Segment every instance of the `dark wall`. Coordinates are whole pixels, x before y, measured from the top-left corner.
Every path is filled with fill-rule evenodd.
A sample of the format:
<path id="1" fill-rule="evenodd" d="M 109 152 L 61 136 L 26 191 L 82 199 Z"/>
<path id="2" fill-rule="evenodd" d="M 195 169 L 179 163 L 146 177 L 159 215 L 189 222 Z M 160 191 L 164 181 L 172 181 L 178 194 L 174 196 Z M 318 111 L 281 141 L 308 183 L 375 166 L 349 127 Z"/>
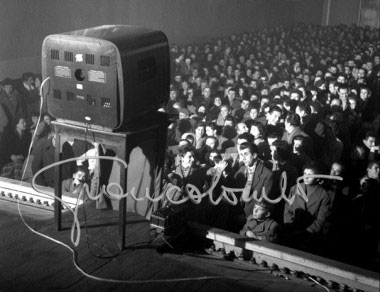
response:
<path id="1" fill-rule="evenodd" d="M 321 25 L 322 23 L 323 12 L 323 8 L 324 0 L 304 0 L 300 1 L 296 1 L 294 4 L 294 18 L 295 22 L 308 23 L 312 24 Z"/>
<path id="2" fill-rule="evenodd" d="M 348 24 L 346 25 L 354 24 L 358 24 L 359 15 L 360 9 L 360 0 L 331 0 L 330 12 L 329 25 Z"/>
<path id="3" fill-rule="evenodd" d="M 145 27 L 164 31 L 171 43 L 185 44 L 193 42 L 200 42 L 216 36 L 224 36 L 228 34 L 260 29 L 280 24 L 293 24 L 293 3 L 282 0 L 38 0 L 0 0 L 3 5 L 0 14 L 1 23 L 0 30 L 0 38 L 2 42 L 0 49 L 0 80 L 6 77 L 18 78 L 25 71 L 39 72 L 41 68 L 40 59 L 42 41 L 46 35 L 106 24 L 123 24 L 140 25 Z"/>

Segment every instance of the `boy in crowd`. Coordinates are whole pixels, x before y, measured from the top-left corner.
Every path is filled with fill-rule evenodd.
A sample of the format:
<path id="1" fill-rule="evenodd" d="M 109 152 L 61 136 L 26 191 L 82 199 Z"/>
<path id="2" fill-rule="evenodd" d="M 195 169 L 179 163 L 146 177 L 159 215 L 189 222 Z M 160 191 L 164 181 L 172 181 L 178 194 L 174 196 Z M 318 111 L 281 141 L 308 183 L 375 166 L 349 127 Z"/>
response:
<path id="1" fill-rule="evenodd" d="M 247 221 L 240 233 L 242 235 L 259 240 L 273 242 L 279 242 L 280 238 L 281 228 L 277 222 L 272 219 L 271 214 L 271 210 L 272 206 L 264 199 L 260 202 L 256 201 L 252 211 L 252 214 L 248 216 Z"/>

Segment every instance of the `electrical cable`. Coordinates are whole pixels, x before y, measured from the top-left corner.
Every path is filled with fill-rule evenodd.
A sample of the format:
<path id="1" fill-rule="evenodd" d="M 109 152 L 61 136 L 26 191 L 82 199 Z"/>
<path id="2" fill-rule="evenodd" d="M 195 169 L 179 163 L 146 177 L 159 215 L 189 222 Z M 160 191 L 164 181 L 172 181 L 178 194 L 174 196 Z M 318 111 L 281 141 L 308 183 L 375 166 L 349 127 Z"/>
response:
<path id="1" fill-rule="evenodd" d="M 321 286 L 328 292 L 330 291 L 327 287 L 323 285 L 318 281 L 309 276 L 308 278 L 314 282 L 318 285 Z"/>
<path id="2" fill-rule="evenodd" d="M 28 154 L 26 160 L 24 164 L 24 167 L 21 179 L 21 181 L 23 181 L 29 161 L 32 149 L 34 143 L 34 139 L 37 131 L 38 126 L 41 120 L 42 114 L 42 110 L 44 101 L 43 94 L 43 87 L 46 81 L 47 82 L 50 78 L 51 77 L 46 77 L 41 84 L 39 93 L 41 101 L 40 102 L 39 116 L 37 121 L 37 125 L 34 131 L 32 136 L 30 146 L 29 144 Z"/>

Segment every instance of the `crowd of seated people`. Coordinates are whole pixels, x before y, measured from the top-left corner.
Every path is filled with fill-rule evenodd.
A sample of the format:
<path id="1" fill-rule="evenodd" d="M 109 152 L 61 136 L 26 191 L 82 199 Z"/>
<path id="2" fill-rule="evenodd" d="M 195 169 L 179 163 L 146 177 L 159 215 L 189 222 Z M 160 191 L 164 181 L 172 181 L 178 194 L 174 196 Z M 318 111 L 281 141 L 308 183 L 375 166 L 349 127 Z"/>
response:
<path id="1" fill-rule="evenodd" d="M 188 189 L 185 185 L 192 184 L 201 192 L 209 192 L 210 196 L 198 204 L 192 204 L 188 209 L 190 219 L 239 233 L 244 236 L 275 242 L 347 260 L 346 254 L 350 252 L 353 262 L 371 263 L 379 252 L 380 231 L 379 150 L 378 142 L 379 122 L 380 49 L 379 30 L 345 25 L 330 27 L 298 24 L 290 27 L 282 26 L 220 38 L 203 44 L 171 47 L 171 82 L 169 100 L 163 111 L 175 117 L 168 129 L 165 184 L 163 190 L 168 191 L 170 185 L 178 186 L 179 190 L 170 192 L 171 201 L 165 201 L 164 205 L 183 198 Z M 33 173 L 54 160 L 55 141 L 50 116 L 44 113 L 41 123 L 37 124 L 40 108 L 39 90 L 41 77 L 27 72 L 19 82 L 8 78 L 2 80 L 0 89 L 0 176 L 21 179 L 21 173 L 33 133 L 36 144 L 32 147 L 35 158 L 32 167 Z M 46 173 L 39 184 L 50 186 L 54 184 L 53 174 Z M 236 203 L 229 194 L 221 199 L 225 187 L 235 189 Z M 343 179 L 307 177 L 298 181 L 303 175 L 329 175 Z"/>
<path id="2" fill-rule="evenodd" d="M 322 254 L 360 261 L 373 262 L 379 252 L 380 233 L 379 148 L 378 140 L 379 124 L 380 46 L 378 29 L 341 25 L 334 27 L 298 24 L 290 27 L 278 27 L 228 36 L 202 44 L 171 47 L 172 80 L 169 101 L 163 110 L 176 118 L 169 127 L 165 185 L 178 185 L 182 191 L 174 196 L 179 200 L 187 194 L 186 182 L 195 185 L 202 192 L 212 194 L 188 210 L 191 219 L 262 240 L 272 241 Z M 223 191 L 223 187 L 234 188 L 237 201 L 235 205 L 225 197 L 218 201 Z M 333 175 L 335 179 L 312 176 L 311 175 Z M 217 184 L 213 184 L 215 175 L 220 175 Z M 263 202 L 263 192 L 269 200 Z"/>
<path id="3" fill-rule="evenodd" d="M 27 72 L 23 74 L 21 79 L 15 80 L 6 77 L 0 84 L 0 176 L 13 179 L 21 180 L 25 161 L 28 155 L 31 142 L 33 136 L 33 141 L 36 142 L 45 137 L 47 137 L 52 134 L 51 123 L 51 117 L 46 113 L 41 113 L 41 101 L 39 92 L 41 84 L 41 76 L 30 72 Z M 40 114 L 41 114 L 41 121 L 37 125 Z"/>

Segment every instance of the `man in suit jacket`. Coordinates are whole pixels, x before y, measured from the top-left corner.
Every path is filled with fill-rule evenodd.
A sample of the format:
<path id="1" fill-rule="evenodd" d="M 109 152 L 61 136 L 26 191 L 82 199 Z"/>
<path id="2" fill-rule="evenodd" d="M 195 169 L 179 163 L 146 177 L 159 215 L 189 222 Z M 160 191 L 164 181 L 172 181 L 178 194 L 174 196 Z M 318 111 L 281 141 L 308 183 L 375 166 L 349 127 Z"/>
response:
<path id="1" fill-rule="evenodd" d="M 288 230 L 289 240 L 298 247 L 303 248 L 302 245 L 306 245 L 310 248 L 313 243 L 311 240 L 315 239 L 326 233 L 328 225 L 328 219 L 331 213 L 332 202 L 327 192 L 318 182 L 316 178 L 304 178 L 304 182 L 299 185 L 304 191 L 307 197 L 307 201 L 298 193 L 301 192 L 297 189 L 297 185 L 293 186 L 290 192 L 289 198 L 295 197 L 293 204 L 285 203 L 284 219 L 284 223 Z M 313 162 L 312 162 L 304 166 L 304 176 L 318 174 L 319 172 L 319 167 Z"/>
<path id="2" fill-rule="evenodd" d="M 254 143 L 245 142 L 240 145 L 240 151 L 239 155 L 240 159 L 244 164 L 236 173 L 234 177 L 235 179 L 235 187 L 244 189 L 241 195 L 242 198 L 250 196 L 255 192 L 257 192 L 257 197 L 261 198 L 263 187 L 265 187 L 265 193 L 268 198 L 273 199 L 277 198 L 275 193 L 274 195 L 274 190 L 273 183 L 274 181 L 272 173 L 269 169 L 265 167 L 262 161 L 258 159 L 257 151 L 257 147 Z M 240 202 L 234 209 L 235 220 L 236 226 L 241 228 L 240 224 L 246 222 L 246 218 L 251 214 L 255 203 L 256 202 L 252 199 L 247 202 L 240 200 Z"/>

